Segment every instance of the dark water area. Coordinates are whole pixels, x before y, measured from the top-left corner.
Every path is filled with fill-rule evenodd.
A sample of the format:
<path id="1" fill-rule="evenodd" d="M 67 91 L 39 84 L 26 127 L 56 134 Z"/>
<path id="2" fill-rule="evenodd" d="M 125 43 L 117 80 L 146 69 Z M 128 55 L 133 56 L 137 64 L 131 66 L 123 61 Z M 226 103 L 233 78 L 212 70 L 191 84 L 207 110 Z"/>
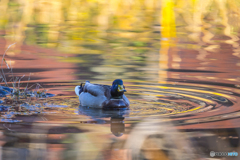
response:
<path id="1" fill-rule="evenodd" d="M 16 81 L 17 88 L 24 90 L 28 88 L 35 93 L 49 93 L 44 97 L 22 99 L 15 101 L 6 100 L 9 95 L 1 98 L 0 141 L 0 159 L 6 160 L 17 159 L 48 159 L 52 160 L 99 159 L 115 160 L 150 159 L 192 160 L 209 159 L 239 159 L 240 111 L 240 87 L 239 12 L 240 3 L 236 0 L 230 1 L 215 1 L 211 0 L 199 1 L 192 0 L 182 1 L 167 0 L 157 1 L 87 1 L 68 1 L 54 0 L 50 2 L 25 0 L 21 1 L 5 0 L 0 2 L 0 57 L 4 57 L 1 62 L 1 85 L 13 88 L 14 81 L 13 77 L 19 77 Z M 119 78 L 123 80 L 130 103 L 129 109 L 113 110 L 96 109 L 80 106 L 79 100 L 74 91 L 75 86 L 86 81 L 98 84 L 111 85 L 113 80 Z M 230 154 L 219 156 L 218 152 Z M 3 81 L 5 76 L 7 84 Z M 0 90 L 1 95 L 6 94 Z"/>

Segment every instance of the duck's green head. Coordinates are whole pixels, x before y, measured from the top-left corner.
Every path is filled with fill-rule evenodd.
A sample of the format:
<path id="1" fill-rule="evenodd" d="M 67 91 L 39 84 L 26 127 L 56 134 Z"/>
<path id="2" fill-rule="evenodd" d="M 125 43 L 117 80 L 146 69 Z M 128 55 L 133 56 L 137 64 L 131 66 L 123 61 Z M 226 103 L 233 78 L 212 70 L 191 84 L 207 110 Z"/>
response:
<path id="1" fill-rule="evenodd" d="M 111 94 L 112 98 L 122 98 L 122 96 L 124 93 L 125 92 L 126 92 L 125 88 L 123 84 L 123 81 L 121 79 L 117 79 L 113 81 L 111 88 Z"/>

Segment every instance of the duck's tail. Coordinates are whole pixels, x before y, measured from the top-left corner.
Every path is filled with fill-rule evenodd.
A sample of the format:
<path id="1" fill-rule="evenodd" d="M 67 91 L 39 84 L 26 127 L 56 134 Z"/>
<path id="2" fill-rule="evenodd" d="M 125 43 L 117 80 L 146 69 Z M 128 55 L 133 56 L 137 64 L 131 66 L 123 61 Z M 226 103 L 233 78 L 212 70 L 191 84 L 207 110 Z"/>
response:
<path id="1" fill-rule="evenodd" d="M 75 87 L 75 92 L 77 96 L 80 96 L 81 92 L 83 92 L 83 89 L 85 85 L 85 83 L 81 83 L 81 84 Z M 91 83 L 88 81 L 86 81 L 86 83 Z"/>
<path id="2" fill-rule="evenodd" d="M 75 87 L 75 92 L 77 96 L 80 96 L 81 90 L 82 89 L 81 86 L 79 86 L 79 85 Z"/>

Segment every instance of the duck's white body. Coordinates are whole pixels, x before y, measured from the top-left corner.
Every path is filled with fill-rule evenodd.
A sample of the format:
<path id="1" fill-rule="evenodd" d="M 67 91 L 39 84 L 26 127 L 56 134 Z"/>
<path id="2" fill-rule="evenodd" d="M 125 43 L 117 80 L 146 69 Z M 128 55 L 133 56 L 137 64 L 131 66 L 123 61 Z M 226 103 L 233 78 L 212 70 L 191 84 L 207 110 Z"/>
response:
<path id="1" fill-rule="evenodd" d="M 104 89 L 103 87 L 99 85 L 95 85 L 88 82 L 86 82 L 84 87 L 86 87 L 88 91 L 88 92 L 81 92 L 79 96 L 79 101 L 81 102 L 81 106 L 85 106 L 97 108 L 102 108 L 102 106 L 103 102 L 107 100 L 107 98 L 105 96 L 103 91 Z M 91 92 L 89 92 L 90 89 Z"/>
<path id="2" fill-rule="evenodd" d="M 86 81 L 85 85 L 81 87 L 82 86 L 76 86 L 75 88 L 75 92 L 79 97 L 79 99 L 81 106 L 85 106 L 93 108 L 115 108 L 119 108 L 128 107 L 130 103 L 126 96 L 124 94 L 122 99 L 112 99 L 111 96 L 111 87 L 106 85 L 92 84 L 88 81 Z"/>

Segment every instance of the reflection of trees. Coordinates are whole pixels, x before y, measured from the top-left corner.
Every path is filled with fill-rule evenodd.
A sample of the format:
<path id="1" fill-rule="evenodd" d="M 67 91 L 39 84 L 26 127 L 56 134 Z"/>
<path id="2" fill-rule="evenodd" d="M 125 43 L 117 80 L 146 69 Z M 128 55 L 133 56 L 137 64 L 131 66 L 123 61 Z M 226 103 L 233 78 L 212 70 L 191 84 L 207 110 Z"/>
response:
<path id="1" fill-rule="evenodd" d="M 2 21 L 0 25 L 6 30 L 6 37 L 7 43 L 17 42 L 20 47 L 22 43 L 35 44 L 45 47 L 53 47 L 65 52 L 85 55 L 83 56 L 77 56 L 75 60 L 66 58 L 65 61 L 76 62 L 74 63 L 84 62 L 88 63 L 86 55 L 92 56 L 97 55 L 98 59 L 103 59 L 99 65 L 91 64 L 93 66 L 102 66 L 103 70 L 94 68 L 90 70 L 88 68 L 87 72 L 96 71 L 101 74 L 108 75 L 110 78 L 114 73 L 103 68 L 112 68 L 118 73 L 121 78 L 140 76 L 136 74 L 138 68 L 144 65 L 149 52 L 157 41 L 152 38 L 159 38 L 159 33 L 152 33 L 152 27 L 154 23 L 158 23 L 158 15 L 159 3 L 157 0 L 143 1 L 139 0 L 135 1 L 119 0 L 104 1 L 96 0 L 85 0 L 81 1 L 75 0 L 66 1 L 60 0 L 54 0 L 50 1 L 42 0 L 37 1 L 33 0 L 3 0 L 1 3 L 1 15 Z M 132 64 L 131 66 L 123 67 L 128 64 Z M 120 66 L 125 69 L 119 70 Z"/>
<path id="2" fill-rule="evenodd" d="M 227 69 L 226 67 L 222 68 L 218 65 L 228 61 L 232 63 L 230 64 L 237 65 L 229 59 L 214 61 L 214 58 L 216 58 L 220 48 L 228 49 L 229 54 L 225 53 L 224 55 L 229 57 L 232 55 L 240 57 L 238 39 L 239 25 L 239 7 L 240 3 L 236 0 L 231 1 L 225 0 L 208 0 L 204 1 L 194 0 L 183 1 L 183 0 L 178 1 L 174 0 L 163 0 L 161 3 L 161 23 L 162 27 L 161 29 L 162 37 L 166 39 L 161 41 L 160 60 L 160 67 L 159 78 L 172 78 L 168 73 L 160 70 L 169 68 L 178 69 L 184 69 L 192 67 L 202 70 L 215 70 L 216 68 Z M 189 53 L 180 54 L 180 52 L 176 53 L 174 49 L 174 42 L 170 41 L 176 36 L 172 35 L 176 29 L 177 40 L 179 40 L 178 46 L 184 53 L 188 49 L 195 51 L 196 55 L 190 55 L 196 57 L 198 63 L 193 63 L 193 58 L 186 57 Z M 219 67 L 213 68 L 212 66 L 216 65 Z M 175 78 L 178 78 L 179 74 L 176 74 Z M 213 76 L 208 78 L 214 78 Z M 214 52 L 214 54 L 210 53 Z"/>
<path id="3" fill-rule="evenodd" d="M 173 35 L 165 35 L 169 33 L 173 34 L 176 29 L 176 34 L 178 38 L 184 39 L 188 38 L 197 42 L 202 46 L 205 42 L 210 44 L 206 47 L 202 47 L 199 51 L 199 57 L 204 57 L 209 50 L 213 50 L 218 47 L 212 39 L 216 34 L 221 33 L 229 37 L 231 40 L 224 40 L 224 43 L 231 44 L 234 48 L 235 55 L 238 56 L 239 48 L 237 42 L 238 38 L 233 33 L 239 31 L 239 9 L 240 3 L 236 0 L 208 0 L 204 1 L 194 0 L 149 0 L 145 1 L 139 0 L 80 0 L 72 0 L 68 1 L 60 0 L 53 0 L 49 1 L 43 0 L 2 0 L 0 3 L 0 27 L 6 31 L 5 37 L 7 41 L 7 45 L 15 41 L 20 47 L 22 43 L 37 44 L 46 47 L 53 47 L 65 52 L 86 55 L 99 55 L 99 58 L 104 60 L 99 64 L 103 69 L 96 72 L 112 77 L 114 73 L 103 68 L 115 68 L 122 78 L 137 77 L 142 78 L 136 70 L 149 63 L 148 59 L 157 55 L 156 49 L 159 49 L 159 33 L 153 32 L 155 25 L 161 23 L 161 35 L 169 40 Z M 160 67 L 164 69 L 168 67 L 179 68 L 180 59 L 176 53 L 173 57 L 173 63 L 168 66 L 161 66 L 168 58 L 164 58 L 169 46 L 165 46 L 172 43 L 165 40 L 163 43 L 161 40 Z M 208 26 L 209 24 L 216 26 L 220 24 L 226 27 L 221 31 Z M 76 63 L 87 60 L 79 56 L 73 61 Z M 190 35 L 183 34 L 186 30 L 190 32 Z M 117 70 L 120 65 L 124 70 Z M 66 58 L 67 61 L 73 62 L 71 59 Z M 163 72 L 159 75 L 164 77 Z"/>
<path id="4" fill-rule="evenodd" d="M 57 0 L 50 1 L 40 0 L 41 1 L 27 0 L 18 1 L 12 0 L 3 0 L 1 3 L 1 16 L 2 20 L 1 25 L 3 27 L 10 27 L 14 30 L 20 30 L 18 36 L 22 36 L 25 38 L 23 33 L 36 25 L 46 25 L 49 27 L 47 28 L 48 38 L 45 43 L 52 43 L 48 41 L 60 40 L 64 41 L 69 40 L 80 40 L 86 42 L 95 42 L 104 35 L 103 33 L 110 29 L 120 29 L 126 32 L 119 32 L 115 33 L 120 37 L 131 38 L 136 38 L 134 32 L 127 32 L 132 30 L 135 31 L 142 30 L 145 28 L 151 28 L 153 22 L 156 18 L 158 6 L 156 0 L 148 1 L 122 1 L 118 0 L 104 1 L 92 1 L 88 0 L 82 1 L 73 0 L 69 1 Z M 10 26 L 11 22 L 12 24 L 21 23 L 21 27 L 17 26 Z M 16 33 L 11 33 L 11 35 L 16 35 Z"/>
<path id="5" fill-rule="evenodd" d="M 42 0 L 38 1 L 30 0 L 1 0 L 1 26 L 13 31 L 8 34 L 15 36 L 25 37 L 24 33 L 36 25 L 47 25 L 48 27 L 46 32 L 48 34 L 46 42 L 49 46 L 56 46 L 51 43 L 59 43 L 59 39 L 62 43 L 69 41 L 93 42 L 97 43 L 102 38 L 109 34 L 108 29 L 119 29 L 113 34 L 119 38 L 126 38 L 130 41 L 140 37 L 140 40 L 149 42 L 149 37 L 150 33 L 143 32 L 145 33 L 132 32 L 135 31 L 149 31 L 149 30 L 157 20 L 160 7 L 169 2 L 173 3 L 174 12 L 178 12 L 176 19 L 178 24 L 188 23 L 188 29 L 193 31 L 193 35 L 189 36 L 194 38 L 194 33 L 198 34 L 201 30 L 202 20 L 205 16 L 213 16 L 216 21 L 221 18 L 221 21 L 226 27 L 224 31 L 226 34 L 230 34 L 230 28 L 233 27 L 234 31 L 237 31 L 238 23 L 232 21 L 232 19 L 239 18 L 238 6 L 240 5 L 237 0 L 228 1 L 224 0 L 208 0 L 204 1 L 188 0 L 187 1 L 183 0 L 164 0 L 160 1 L 154 0 L 143 1 L 139 0 L 134 1 L 120 0 L 101 1 L 99 0 L 86 0 L 82 1 L 74 0 L 67 1 L 61 0 L 54 0 L 50 1 Z M 38 39 L 36 38 L 31 40 L 37 43 Z M 167 16 L 162 14 L 162 18 Z M 212 11 L 216 9 L 219 11 Z M 81 46 L 76 47 L 81 48 Z"/>

